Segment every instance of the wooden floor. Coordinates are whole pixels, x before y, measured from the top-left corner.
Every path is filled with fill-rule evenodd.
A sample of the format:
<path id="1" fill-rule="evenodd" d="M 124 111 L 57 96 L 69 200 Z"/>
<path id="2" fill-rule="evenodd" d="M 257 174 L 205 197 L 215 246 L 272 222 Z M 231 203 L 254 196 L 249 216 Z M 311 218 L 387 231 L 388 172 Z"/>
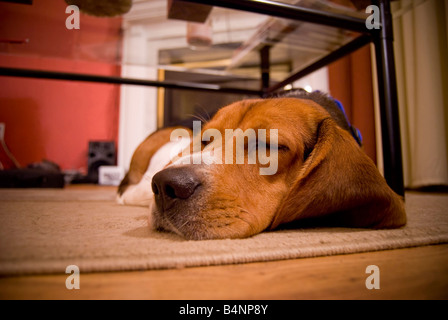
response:
<path id="1" fill-rule="evenodd" d="M 448 244 L 422 247 L 357 254 L 247 264 L 150 271 L 80 274 L 80 289 L 67 290 L 65 283 L 68 275 L 49 275 L 0 278 L 0 299 L 225 299 L 406 299 L 448 299 Z M 368 276 L 365 269 L 370 265 L 376 265 L 379 269 L 380 289 L 367 290 L 365 282 Z"/>

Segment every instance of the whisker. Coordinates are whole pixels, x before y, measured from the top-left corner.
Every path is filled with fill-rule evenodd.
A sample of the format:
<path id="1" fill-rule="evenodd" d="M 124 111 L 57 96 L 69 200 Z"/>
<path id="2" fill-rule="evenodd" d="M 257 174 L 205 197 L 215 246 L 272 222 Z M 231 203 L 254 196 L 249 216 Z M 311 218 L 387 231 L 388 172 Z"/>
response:
<path id="1" fill-rule="evenodd" d="M 199 104 L 198 106 L 197 104 L 198 107 L 202 109 L 202 114 L 203 114 L 206 113 L 204 114 L 208 117 L 208 121 L 203 115 L 202 118 L 204 119 L 204 123 L 208 122 L 211 118 L 210 114 L 209 113 L 206 108 Z"/>
<path id="2" fill-rule="evenodd" d="M 200 115 L 193 114 L 189 113 L 191 114 L 185 114 L 190 117 L 198 120 L 202 122 L 202 123 L 206 123 L 210 120 L 205 119 L 204 117 Z"/>

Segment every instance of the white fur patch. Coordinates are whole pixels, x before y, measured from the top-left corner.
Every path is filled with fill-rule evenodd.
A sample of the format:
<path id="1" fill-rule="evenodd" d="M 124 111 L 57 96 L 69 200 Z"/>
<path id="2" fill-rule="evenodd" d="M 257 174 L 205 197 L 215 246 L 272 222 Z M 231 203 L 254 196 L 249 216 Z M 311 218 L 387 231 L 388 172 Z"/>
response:
<path id="1" fill-rule="evenodd" d="M 146 172 L 140 182 L 135 185 L 130 185 L 122 195 L 117 197 L 117 203 L 125 205 L 145 206 L 149 206 L 153 199 L 153 194 L 151 186 L 153 176 L 158 172 L 165 168 L 170 161 L 174 157 L 190 144 L 190 139 L 183 138 L 178 141 L 169 142 L 164 145 L 155 153 L 151 159 Z"/>

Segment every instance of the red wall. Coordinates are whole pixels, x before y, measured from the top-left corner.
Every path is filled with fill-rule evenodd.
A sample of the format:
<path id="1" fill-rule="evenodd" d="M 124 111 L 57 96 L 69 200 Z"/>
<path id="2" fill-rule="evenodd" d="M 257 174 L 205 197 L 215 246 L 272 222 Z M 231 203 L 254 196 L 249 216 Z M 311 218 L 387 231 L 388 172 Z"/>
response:
<path id="1" fill-rule="evenodd" d="M 376 161 L 376 140 L 375 125 L 374 102 L 371 65 L 370 46 L 368 45 L 350 54 L 329 65 L 329 83 L 331 95 L 337 99 L 342 103 L 351 124 L 360 130 L 363 138 L 363 148 L 367 155 L 374 161 Z"/>
<path id="2" fill-rule="evenodd" d="M 7 77 L 0 77 L 0 122 L 6 123 L 5 140 L 10 150 L 22 166 L 45 159 L 53 161 L 60 165 L 62 169 L 86 169 L 88 140 L 111 140 L 118 142 L 119 85 Z M 64 24 L 69 14 L 65 14 L 66 4 L 63 0 L 39 0 L 30 5 L 25 5 L 0 2 L 0 66 L 119 76 L 120 69 L 116 62 L 120 60 L 121 40 L 121 18 L 98 18 L 80 14 L 80 30 L 68 30 Z M 29 43 L 17 44 L 8 41 L 29 39 Z M 3 153 L 0 159 L 4 165 L 8 164 Z"/>

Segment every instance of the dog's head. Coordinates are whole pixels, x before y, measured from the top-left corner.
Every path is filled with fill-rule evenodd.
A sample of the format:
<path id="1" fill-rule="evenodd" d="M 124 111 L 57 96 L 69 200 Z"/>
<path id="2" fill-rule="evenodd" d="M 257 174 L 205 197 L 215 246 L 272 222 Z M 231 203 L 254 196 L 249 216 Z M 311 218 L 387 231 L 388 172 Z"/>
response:
<path id="1" fill-rule="evenodd" d="M 387 185 L 372 161 L 367 157 L 351 135 L 337 124 L 327 111 L 313 101 L 293 98 L 278 98 L 261 100 L 247 100 L 235 103 L 223 108 L 205 125 L 185 153 L 165 169 L 156 174 L 151 182 L 156 201 L 151 206 L 153 227 L 174 232 L 190 239 L 239 238 L 246 237 L 275 228 L 282 224 L 301 219 L 328 217 L 344 226 L 361 227 L 397 227 L 405 224 L 406 218 L 402 201 Z"/>

